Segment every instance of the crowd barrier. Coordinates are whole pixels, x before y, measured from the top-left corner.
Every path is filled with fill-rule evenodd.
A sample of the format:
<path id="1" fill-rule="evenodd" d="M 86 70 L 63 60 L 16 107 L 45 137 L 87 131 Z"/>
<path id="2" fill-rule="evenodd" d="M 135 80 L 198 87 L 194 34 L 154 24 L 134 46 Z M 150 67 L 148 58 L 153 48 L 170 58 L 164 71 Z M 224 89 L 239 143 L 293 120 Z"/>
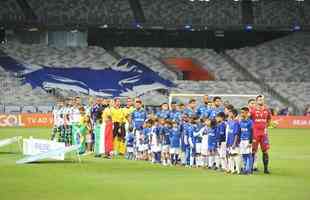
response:
<path id="1" fill-rule="evenodd" d="M 0 114 L 0 127 L 23 127 L 27 128 L 38 127 L 52 127 L 53 125 L 53 118 L 51 113 L 43 114 L 32 114 L 26 113 L 28 114 Z M 276 128 L 310 128 L 310 116 L 273 116 L 272 119 L 273 123 L 274 123 Z"/>

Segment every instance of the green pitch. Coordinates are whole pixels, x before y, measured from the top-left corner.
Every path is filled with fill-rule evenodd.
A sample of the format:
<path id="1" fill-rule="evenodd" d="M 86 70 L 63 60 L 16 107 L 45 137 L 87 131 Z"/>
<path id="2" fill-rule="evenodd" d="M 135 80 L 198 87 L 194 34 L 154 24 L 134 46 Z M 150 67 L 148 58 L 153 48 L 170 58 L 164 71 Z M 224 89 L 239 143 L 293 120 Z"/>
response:
<path id="1" fill-rule="evenodd" d="M 272 129 L 270 133 L 271 146 L 271 175 L 264 175 L 261 171 L 252 176 L 228 175 L 218 172 L 201 169 L 187 169 L 179 167 L 164 167 L 139 161 L 127 161 L 122 159 L 114 160 L 105 160 L 101 158 L 82 157 L 83 163 L 79 164 L 68 160 L 61 162 L 46 161 L 41 163 L 22 165 L 16 165 L 15 161 L 22 157 L 17 151 L 17 144 L 0 149 L 0 200 L 7 200 L 31 199 L 40 200 L 69 200 L 90 199 L 113 200 L 117 199 L 148 200 L 167 200 L 171 199 L 182 200 L 196 200 L 203 199 L 218 200 L 238 200 L 242 199 L 261 200 L 310 200 L 310 129 L 299 130 Z M 49 138 L 50 130 L 44 129 L 1 128 L 0 133 L 0 139 L 18 135 L 26 137 L 32 136 L 42 138 Z"/>

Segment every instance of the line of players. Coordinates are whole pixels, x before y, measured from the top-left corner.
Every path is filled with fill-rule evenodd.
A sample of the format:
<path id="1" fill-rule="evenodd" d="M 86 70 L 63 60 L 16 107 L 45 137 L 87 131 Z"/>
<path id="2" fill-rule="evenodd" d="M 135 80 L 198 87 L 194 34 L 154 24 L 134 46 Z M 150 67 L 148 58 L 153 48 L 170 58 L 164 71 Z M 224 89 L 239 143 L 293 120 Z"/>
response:
<path id="1" fill-rule="evenodd" d="M 161 104 L 161 110 L 154 115 L 148 117 L 141 106 L 141 102 L 136 103 L 136 108 L 131 115 L 131 127 L 126 135 L 127 159 L 148 160 L 154 163 L 160 163 L 164 165 L 175 165 L 179 164 L 189 167 L 206 167 L 217 170 L 218 169 L 231 173 L 244 174 L 251 174 L 255 156 L 259 143 L 263 152 L 264 173 L 269 173 L 268 168 L 268 155 L 269 143 L 267 133 L 267 128 L 270 121 L 270 113 L 268 109 L 265 105 L 263 96 L 258 96 L 255 100 L 250 98 L 248 107 L 241 108 L 240 113 L 231 105 L 222 106 L 222 101 L 220 97 L 214 97 L 212 102 L 207 95 L 204 98 L 204 104 L 196 108 L 196 99 L 191 99 L 186 107 L 172 103 L 170 111 L 167 103 Z"/>
<path id="2" fill-rule="evenodd" d="M 251 174 L 253 166 L 254 156 L 260 143 L 263 154 L 264 172 L 269 174 L 268 167 L 269 160 L 268 155 L 269 143 L 267 133 L 267 127 L 270 120 L 270 113 L 265 104 L 262 96 L 249 100 L 248 106 L 241 109 L 240 116 L 237 110 L 231 105 L 222 106 L 222 101 L 220 97 L 214 97 L 213 101 L 209 101 L 207 94 L 204 98 L 204 104 L 197 107 L 196 99 L 191 99 L 187 105 L 179 104 L 173 102 L 170 109 L 167 103 L 162 104 L 160 111 L 154 114 L 147 114 L 144 108 L 141 100 L 137 98 L 134 103 L 131 103 L 126 106 L 126 112 L 115 112 L 118 116 L 118 113 L 126 113 L 125 119 L 119 125 L 119 122 L 114 123 L 113 129 L 113 136 L 122 131 L 116 130 L 117 127 L 126 127 L 126 138 L 121 138 L 126 140 L 126 159 L 149 160 L 154 163 L 161 163 L 164 165 L 172 165 L 181 164 L 187 167 L 208 167 L 234 173 L 241 173 L 241 167 L 243 173 Z M 91 152 L 94 148 L 95 141 L 94 132 L 94 127 L 99 123 L 108 119 L 102 119 L 108 117 L 106 113 L 111 113 L 111 109 L 120 99 L 110 100 L 104 100 L 99 103 L 94 103 L 90 102 L 88 106 L 83 106 L 79 97 L 65 101 L 60 103 L 54 111 L 55 128 L 53 129 L 52 140 L 59 133 L 59 142 L 64 142 L 68 145 L 79 144 L 81 135 L 84 138 L 80 153 Z M 244 167 L 240 166 L 243 159 Z M 108 118 L 113 119 L 113 115 Z"/>
<path id="3" fill-rule="evenodd" d="M 88 106 L 82 105 L 80 96 L 73 98 L 69 98 L 64 101 L 62 100 L 58 102 L 57 106 L 53 109 L 54 126 L 52 132 L 51 140 L 56 140 L 59 142 L 65 142 L 66 146 L 79 144 L 83 135 L 85 145 L 87 142 L 87 151 L 91 151 L 92 149 L 93 133 L 92 135 L 93 125 L 91 119 L 91 112 L 92 106 L 90 103 Z M 84 153 L 86 150 L 86 144 L 84 147 L 82 144 L 80 152 Z"/>

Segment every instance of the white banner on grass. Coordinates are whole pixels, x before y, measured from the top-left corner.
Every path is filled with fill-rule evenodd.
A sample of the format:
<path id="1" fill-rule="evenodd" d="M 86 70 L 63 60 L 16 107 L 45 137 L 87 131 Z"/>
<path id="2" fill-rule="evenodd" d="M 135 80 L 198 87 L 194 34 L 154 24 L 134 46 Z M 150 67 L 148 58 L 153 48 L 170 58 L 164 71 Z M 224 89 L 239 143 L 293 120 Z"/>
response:
<path id="1" fill-rule="evenodd" d="M 75 151 L 78 151 L 80 147 L 80 145 L 73 145 L 75 146 L 64 147 L 57 149 L 51 150 L 47 152 L 46 152 L 31 156 L 28 156 L 20 160 L 16 161 L 16 164 L 22 164 L 29 163 L 42 160 L 45 159 L 50 159 L 55 157 L 56 156 L 64 154 Z"/>
<path id="2" fill-rule="evenodd" d="M 0 141 L 0 147 L 6 146 L 19 141 L 22 137 L 21 136 L 17 136 L 15 137 L 9 138 L 1 140 Z"/>
<path id="3" fill-rule="evenodd" d="M 23 142 L 23 155 L 30 156 L 32 156 L 58 149 L 65 148 L 65 143 L 62 143 L 49 140 L 39 139 L 35 139 L 31 138 L 29 139 L 24 139 Z M 55 155 L 50 159 L 60 160 L 64 160 L 64 153 L 60 153 L 60 154 Z"/>

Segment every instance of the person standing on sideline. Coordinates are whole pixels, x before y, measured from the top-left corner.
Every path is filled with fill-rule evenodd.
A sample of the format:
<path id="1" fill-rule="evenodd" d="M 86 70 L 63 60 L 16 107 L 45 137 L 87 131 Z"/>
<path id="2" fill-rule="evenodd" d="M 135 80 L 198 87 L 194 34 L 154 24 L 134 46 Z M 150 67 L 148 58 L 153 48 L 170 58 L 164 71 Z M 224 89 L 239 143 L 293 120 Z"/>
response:
<path id="1" fill-rule="evenodd" d="M 251 117 L 253 121 L 253 158 L 257 152 L 259 144 L 262 151 L 262 156 L 264 168 L 264 172 L 265 174 L 269 174 L 270 173 L 268 168 L 269 160 L 269 156 L 268 151 L 270 147 L 269 142 L 267 130 L 271 120 L 271 113 L 267 106 L 265 105 L 264 98 L 261 94 L 256 97 L 256 104 L 255 109 L 251 109 Z"/>
<path id="2" fill-rule="evenodd" d="M 115 154 L 117 155 L 119 154 L 124 155 L 125 151 L 125 127 L 126 117 L 124 111 L 121 107 L 121 103 L 120 98 L 115 98 L 113 104 L 114 105 L 110 107 L 110 114 L 112 119 L 113 125 L 113 131 L 114 145 L 113 143 Z"/>

